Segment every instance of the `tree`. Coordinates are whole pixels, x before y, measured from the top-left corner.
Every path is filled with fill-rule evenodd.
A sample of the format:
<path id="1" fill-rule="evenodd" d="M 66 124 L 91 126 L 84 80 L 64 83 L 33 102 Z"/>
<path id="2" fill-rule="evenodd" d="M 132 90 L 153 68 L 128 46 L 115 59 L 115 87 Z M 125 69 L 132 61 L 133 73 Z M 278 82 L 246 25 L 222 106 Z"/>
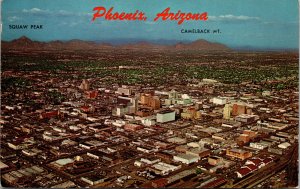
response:
<path id="1" fill-rule="evenodd" d="M 202 170 L 198 168 L 196 170 L 196 174 L 201 174 L 202 172 Z"/>

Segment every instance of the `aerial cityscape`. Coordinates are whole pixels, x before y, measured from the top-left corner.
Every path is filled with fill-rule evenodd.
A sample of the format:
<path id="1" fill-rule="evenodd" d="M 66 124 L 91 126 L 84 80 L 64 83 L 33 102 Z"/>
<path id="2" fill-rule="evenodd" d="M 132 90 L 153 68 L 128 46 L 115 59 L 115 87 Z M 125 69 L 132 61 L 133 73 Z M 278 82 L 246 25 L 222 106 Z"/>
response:
<path id="1" fill-rule="evenodd" d="M 1 56 L 0 167 L 1 187 L 16 188 L 259 188 L 297 188 L 299 175 L 299 2 L 295 0 L 225 0 L 93 0 L 24 0 L 20 1 L 2 0 L 1 5 Z"/>
<path id="2" fill-rule="evenodd" d="M 85 42 L 80 40 L 41 42 L 24 37 L 10 41 L 2 41 L 1 88 L 1 154 L 0 164 L 2 186 L 15 187 L 60 188 L 80 187 L 105 188 L 278 188 L 298 187 L 298 151 L 299 93 L 298 84 L 299 56 L 298 52 L 283 51 L 267 52 L 236 51 L 222 44 L 201 40 L 173 45 L 161 45 L 144 42 L 125 44 L 117 46 L 104 43 Z"/>

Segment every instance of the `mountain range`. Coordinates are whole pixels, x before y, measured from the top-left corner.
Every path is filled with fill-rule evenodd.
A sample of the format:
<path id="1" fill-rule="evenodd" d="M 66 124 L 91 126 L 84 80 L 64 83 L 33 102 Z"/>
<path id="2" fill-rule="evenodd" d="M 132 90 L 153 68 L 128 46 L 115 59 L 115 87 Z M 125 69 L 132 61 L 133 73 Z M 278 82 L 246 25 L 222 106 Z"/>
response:
<path id="1" fill-rule="evenodd" d="M 23 51 L 30 50 L 89 50 L 112 49 L 124 49 L 137 50 L 141 49 L 148 50 L 154 49 L 159 50 L 174 50 L 181 51 L 179 50 L 208 51 L 231 51 L 231 49 L 225 45 L 220 43 L 215 43 L 211 42 L 201 39 L 191 42 L 179 42 L 175 44 L 159 44 L 151 42 L 146 41 L 130 42 L 123 44 L 113 44 L 105 42 L 93 41 L 74 40 L 64 41 L 58 41 L 60 40 L 46 42 L 34 41 L 25 36 L 20 37 L 11 41 L 2 41 L 1 46 L 2 50 L 25 50 Z"/>

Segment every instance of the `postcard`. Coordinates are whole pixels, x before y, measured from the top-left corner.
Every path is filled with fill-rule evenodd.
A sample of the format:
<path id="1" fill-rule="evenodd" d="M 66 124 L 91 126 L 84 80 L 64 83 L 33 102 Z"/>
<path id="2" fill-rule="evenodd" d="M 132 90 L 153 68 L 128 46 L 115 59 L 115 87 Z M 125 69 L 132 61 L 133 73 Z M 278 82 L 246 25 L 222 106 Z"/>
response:
<path id="1" fill-rule="evenodd" d="M 1 133 L 0 166 L 2 187 L 25 188 L 258 188 L 293 188 L 298 186 L 299 84 L 299 6 L 296 0 L 93 0 L 1 0 L 1 112 L 0 119 Z"/>

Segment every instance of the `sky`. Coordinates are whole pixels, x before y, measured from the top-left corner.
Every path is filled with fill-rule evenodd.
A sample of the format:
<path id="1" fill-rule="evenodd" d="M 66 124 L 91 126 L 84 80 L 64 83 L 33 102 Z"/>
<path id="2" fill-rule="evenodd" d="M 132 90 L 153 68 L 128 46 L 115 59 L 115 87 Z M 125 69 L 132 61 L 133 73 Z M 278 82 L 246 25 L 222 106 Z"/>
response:
<path id="1" fill-rule="evenodd" d="M 1 36 L 2 40 L 9 41 L 24 36 L 40 41 L 63 40 L 79 39 L 84 40 L 111 41 L 119 39 L 133 40 L 162 41 L 172 40 L 181 41 L 193 41 L 199 39 L 205 39 L 214 42 L 219 42 L 227 45 L 231 47 L 245 47 L 287 49 L 297 49 L 299 46 L 299 15 L 298 10 L 299 6 L 297 0 L 188 0 L 24 0 L 20 1 L 12 0 L 2 0 L 1 16 L 2 24 L 2 31 Z M 114 7 L 114 11 L 123 12 L 134 12 L 138 10 L 146 13 L 147 21 L 108 21 L 103 18 L 99 18 L 92 22 L 93 10 L 95 6 L 104 6 L 107 10 L 111 7 Z M 153 21 L 157 13 L 163 12 L 163 10 L 170 6 L 170 11 L 175 13 L 179 10 L 183 12 L 199 13 L 204 12 L 208 13 L 208 21 L 186 21 L 179 26 L 176 21 Z M 218 29 L 222 32 L 218 34 L 190 33 L 181 33 L 181 29 Z M 43 29 L 39 30 L 29 29 L 9 29 L 9 25 L 26 25 L 30 25 L 34 24 L 39 25 L 43 25 Z"/>

